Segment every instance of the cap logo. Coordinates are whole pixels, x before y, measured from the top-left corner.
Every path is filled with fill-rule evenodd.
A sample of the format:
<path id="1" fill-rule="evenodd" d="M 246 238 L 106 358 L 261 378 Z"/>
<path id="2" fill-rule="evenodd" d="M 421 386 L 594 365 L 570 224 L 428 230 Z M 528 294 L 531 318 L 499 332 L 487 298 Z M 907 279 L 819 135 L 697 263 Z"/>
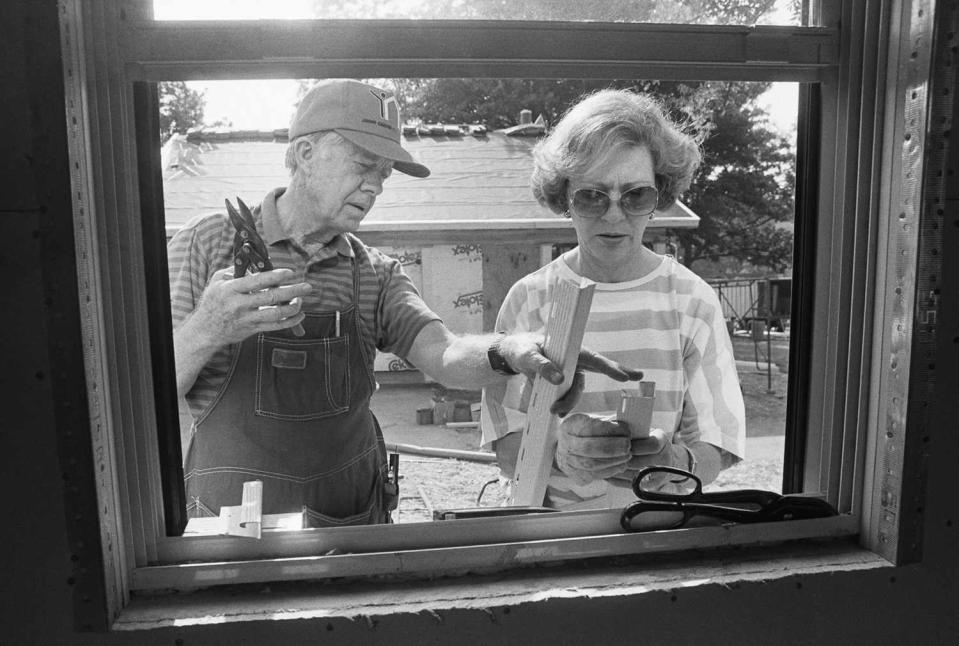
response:
<path id="1" fill-rule="evenodd" d="M 382 119 L 389 121 L 390 119 L 389 112 L 391 104 L 394 106 L 398 115 L 398 105 L 394 96 L 389 92 L 370 89 L 370 94 L 374 96 L 380 103 L 380 111 Z"/>

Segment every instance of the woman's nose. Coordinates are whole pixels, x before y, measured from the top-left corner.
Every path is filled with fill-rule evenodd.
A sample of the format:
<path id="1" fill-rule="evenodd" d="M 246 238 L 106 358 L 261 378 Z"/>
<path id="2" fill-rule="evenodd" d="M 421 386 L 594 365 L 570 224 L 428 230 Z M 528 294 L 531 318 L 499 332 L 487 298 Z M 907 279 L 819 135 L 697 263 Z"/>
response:
<path id="1" fill-rule="evenodd" d="M 606 212 L 601 218 L 609 222 L 618 222 L 627 218 L 626 214 L 621 210 L 619 200 L 613 201 L 611 199 L 609 207 Z"/>

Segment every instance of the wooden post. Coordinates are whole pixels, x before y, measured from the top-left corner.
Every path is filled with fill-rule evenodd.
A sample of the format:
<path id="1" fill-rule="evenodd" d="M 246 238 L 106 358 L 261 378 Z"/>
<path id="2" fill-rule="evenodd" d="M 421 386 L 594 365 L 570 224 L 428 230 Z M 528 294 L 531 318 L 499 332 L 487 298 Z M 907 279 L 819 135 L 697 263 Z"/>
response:
<path id="1" fill-rule="evenodd" d="M 547 321 L 544 348 L 545 356 L 562 367 L 564 374 L 563 385 L 556 386 L 538 375 L 534 380 L 523 437 L 516 468 L 511 504 L 516 505 L 539 506 L 543 503 L 556 445 L 556 418 L 550 411 L 550 407 L 571 385 L 584 333 L 595 284 L 583 278 L 578 284 L 570 281 L 561 281 L 554 290 L 551 310 Z"/>
<path id="2" fill-rule="evenodd" d="M 655 399 L 655 381 L 640 381 L 637 390 L 629 391 L 623 389 L 621 402 L 616 414 L 617 421 L 624 422 L 629 429 L 631 439 L 645 438 L 649 436 L 651 420 Z M 620 500 L 624 493 L 632 498 L 631 485 L 628 481 L 612 479 L 608 481 L 610 489 L 608 495 L 611 499 Z"/>
<path id="3" fill-rule="evenodd" d="M 655 398 L 655 381 L 641 381 L 636 391 L 622 391 L 622 397 L 620 406 L 617 412 L 617 421 L 625 422 L 629 428 L 631 438 L 635 439 L 648 437 Z"/>

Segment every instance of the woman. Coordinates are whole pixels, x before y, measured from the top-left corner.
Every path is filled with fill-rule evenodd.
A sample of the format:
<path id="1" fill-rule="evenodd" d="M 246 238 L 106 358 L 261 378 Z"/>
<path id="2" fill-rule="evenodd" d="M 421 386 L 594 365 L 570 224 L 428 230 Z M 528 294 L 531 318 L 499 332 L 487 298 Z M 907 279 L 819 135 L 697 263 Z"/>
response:
<path id="1" fill-rule="evenodd" d="M 634 498 L 629 488 L 632 476 L 643 467 L 663 464 L 693 471 L 706 485 L 722 470 L 743 459 L 745 439 L 745 412 L 731 345 L 719 301 L 708 284 L 670 256 L 659 255 L 642 245 L 644 232 L 655 211 L 669 207 L 688 186 L 701 158 L 698 142 L 669 120 L 654 98 L 624 90 L 601 90 L 572 107 L 534 151 L 533 192 L 539 203 L 572 220 L 579 246 L 514 284 L 498 313 L 496 329 L 502 332 L 543 332 L 551 303 L 551 291 L 558 281 L 586 278 L 596 283 L 583 344 L 621 363 L 643 369 L 646 379 L 656 382 L 656 396 L 649 438 L 630 441 L 628 430 L 611 418 L 621 398 L 622 383 L 587 374 L 585 390 L 574 410 L 560 423 L 557 451 L 545 505 L 568 509 L 622 506 Z M 483 392 L 483 446 L 493 446 L 505 475 L 513 476 L 525 421 L 515 405 L 524 386 L 522 377 Z"/>

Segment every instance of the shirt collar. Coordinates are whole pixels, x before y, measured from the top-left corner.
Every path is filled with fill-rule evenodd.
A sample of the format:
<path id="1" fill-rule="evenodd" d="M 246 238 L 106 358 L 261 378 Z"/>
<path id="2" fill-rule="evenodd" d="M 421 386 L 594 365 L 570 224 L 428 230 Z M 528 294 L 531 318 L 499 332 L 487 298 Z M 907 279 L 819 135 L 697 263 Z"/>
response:
<path id="1" fill-rule="evenodd" d="M 289 236 L 284 230 L 280 222 L 275 200 L 285 192 L 285 187 L 279 187 L 269 192 L 260 204 L 260 213 L 262 236 L 267 246 L 290 240 Z M 330 241 L 318 255 L 322 258 L 330 257 L 336 253 L 348 257 L 353 257 L 354 253 L 352 247 L 344 235 L 337 235 Z"/>

